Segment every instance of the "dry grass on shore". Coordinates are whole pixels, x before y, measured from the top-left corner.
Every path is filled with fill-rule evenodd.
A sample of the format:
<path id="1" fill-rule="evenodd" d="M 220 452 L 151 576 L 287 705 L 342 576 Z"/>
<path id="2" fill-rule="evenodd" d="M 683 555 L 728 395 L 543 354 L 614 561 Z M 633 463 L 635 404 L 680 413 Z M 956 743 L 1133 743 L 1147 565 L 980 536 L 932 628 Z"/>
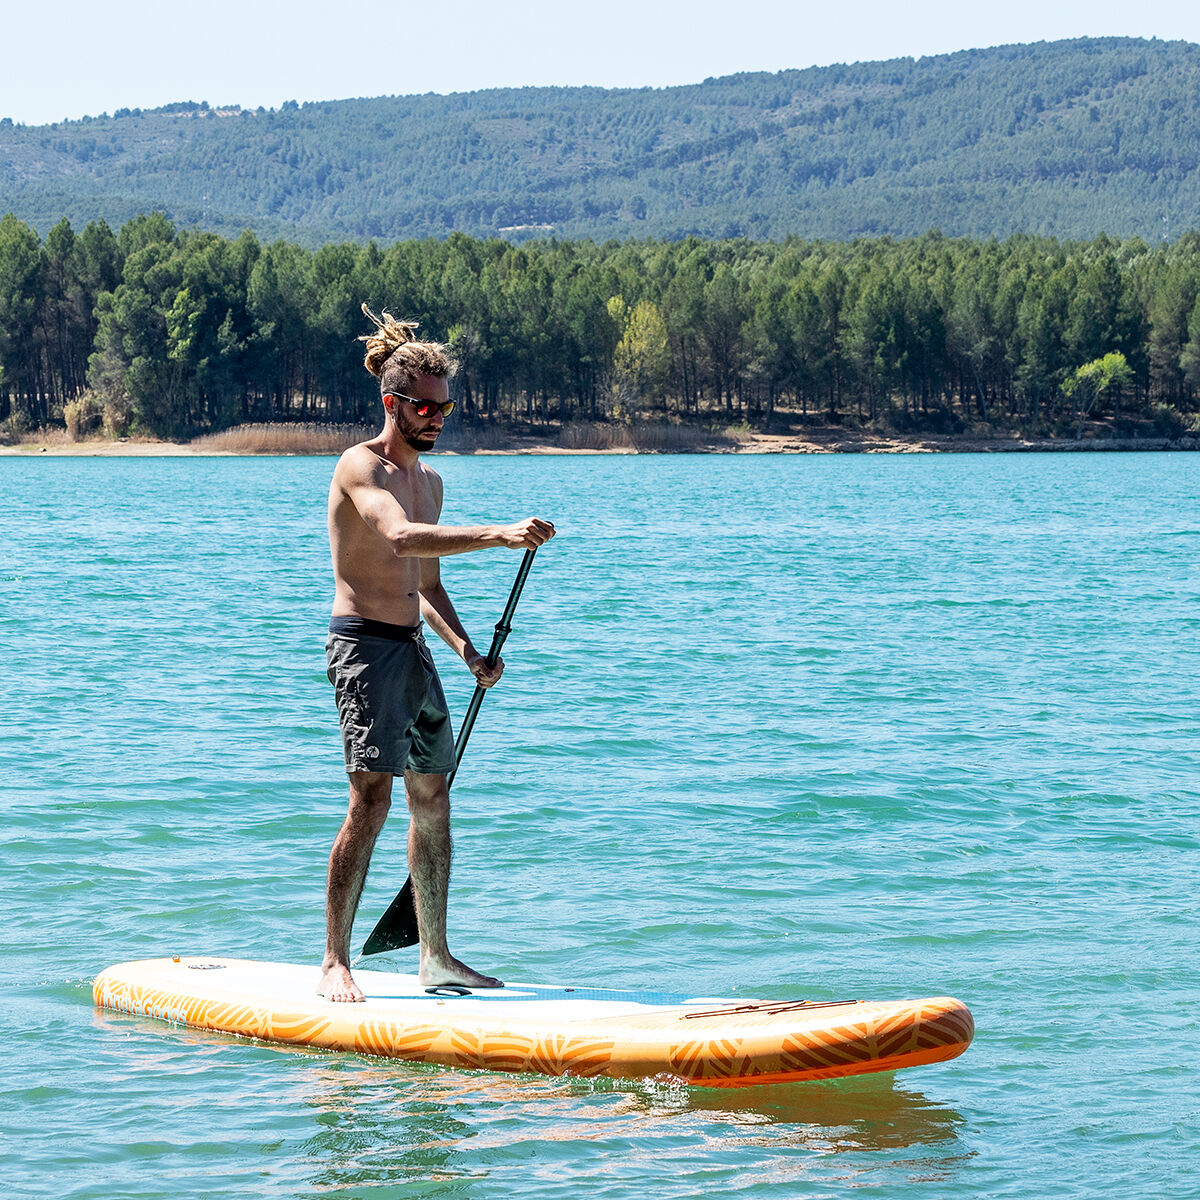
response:
<path id="1" fill-rule="evenodd" d="M 559 432 L 558 443 L 564 449 L 575 451 L 617 451 L 632 452 L 636 449 L 628 425 L 609 425 L 593 422 L 572 422 L 563 425 Z"/>
<path id="2" fill-rule="evenodd" d="M 261 455 L 338 455 L 351 446 L 374 437 L 380 432 L 377 426 L 344 424 L 340 425 L 268 423 L 242 425 L 227 430 L 194 438 L 188 445 L 198 453 Z M 495 427 L 466 426 L 455 422 L 446 425 L 437 443 L 438 449 L 458 453 L 469 453 L 482 450 L 507 450 L 512 448 L 512 438 Z"/>
<path id="3" fill-rule="evenodd" d="M 326 455 L 339 454 L 352 445 L 374 436 L 378 432 L 374 427 L 351 425 L 324 425 L 313 423 L 260 423 L 239 425 L 231 429 L 197 437 L 189 443 L 190 448 L 200 453 L 261 455 Z"/>
<path id="4" fill-rule="evenodd" d="M 36 429 L 13 434 L 6 429 L 0 437 L 0 445 L 9 446 L 31 446 L 60 447 L 72 444 L 74 440 L 63 427 L 43 426 Z"/>
<path id="5" fill-rule="evenodd" d="M 514 439 L 510 434 L 493 425 L 469 425 L 452 418 L 445 425 L 437 443 L 437 449 L 457 453 L 472 453 L 482 451 L 503 452 L 515 449 Z"/>
<path id="6" fill-rule="evenodd" d="M 571 422 L 563 426 L 559 435 L 559 444 L 565 449 L 580 451 L 612 451 L 634 453 L 657 453 L 692 452 L 735 449 L 747 439 L 739 429 L 714 430 L 696 426 L 666 423 L 636 423 L 631 425 L 590 422 Z"/>
<path id="7" fill-rule="evenodd" d="M 725 452 L 748 448 L 756 441 L 749 429 L 737 427 L 722 429 L 664 422 L 640 423 L 569 422 L 564 425 L 507 429 L 491 424 L 467 424 L 455 419 L 446 424 L 436 449 L 453 454 L 492 453 L 660 453 Z M 380 432 L 375 425 L 265 422 L 245 424 L 178 443 L 139 437 L 112 438 L 94 435 L 76 440 L 65 429 L 43 428 L 0 442 L 0 453 L 43 452 L 76 455 L 165 454 L 236 455 L 336 455 Z"/>
<path id="8" fill-rule="evenodd" d="M 549 429 L 544 442 L 572 451 L 658 453 L 735 449 L 742 439 L 738 431 L 714 431 L 696 427 L 664 423 L 624 425 L 573 421 L 563 426 L 556 435 Z M 350 446 L 374 436 L 379 430 L 369 426 L 265 423 L 244 425 L 193 439 L 188 445 L 196 452 L 271 455 L 338 454 Z M 501 452 L 525 449 L 529 440 L 492 425 L 467 425 L 457 421 L 447 424 L 436 445 L 439 450 L 454 453 Z"/>

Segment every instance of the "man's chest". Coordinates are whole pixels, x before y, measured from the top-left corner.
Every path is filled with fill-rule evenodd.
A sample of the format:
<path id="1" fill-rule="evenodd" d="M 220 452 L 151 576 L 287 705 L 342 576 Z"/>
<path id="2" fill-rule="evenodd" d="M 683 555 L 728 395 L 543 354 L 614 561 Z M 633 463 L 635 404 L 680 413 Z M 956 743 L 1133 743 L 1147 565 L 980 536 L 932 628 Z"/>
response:
<path id="1" fill-rule="evenodd" d="M 437 502 L 431 485 L 424 479 L 406 479 L 397 473 L 388 479 L 388 489 L 399 503 L 410 521 L 421 524 L 436 524 L 439 515 Z"/>

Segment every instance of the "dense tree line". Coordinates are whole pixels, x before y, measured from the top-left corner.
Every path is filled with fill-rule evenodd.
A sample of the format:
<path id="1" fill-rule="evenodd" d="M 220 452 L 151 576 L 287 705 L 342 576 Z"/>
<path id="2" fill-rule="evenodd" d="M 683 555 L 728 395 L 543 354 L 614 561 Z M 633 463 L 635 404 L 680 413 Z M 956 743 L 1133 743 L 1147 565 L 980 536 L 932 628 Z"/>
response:
<path id="1" fill-rule="evenodd" d="M 315 249 L 329 241 L 444 237 L 455 230 L 476 236 L 588 238 L 785 237 L 916 236 L 935 225 L 950 234 L 982 237 L 1024 232 L 1076 239 L 1109 234 L 1157 239 L 1200 226 L 1200 45 L 1126 38 L 1097 38 L 992 48 L 921 58 L 739 75 L 664 89 L 534 88 L 295 104 L 268 111 L 183 103 L 37 127 L 0 120 L 0 193 L 7 208 L 45 234 L 63 214 L 79 223 L 101 216 L 116 228 L 143 211 L 165 211 L 178 223 L 235 236 L 249 226 L 263 241 L 284 238 Z"/>
<path id="2" fill-rule="evenodd" d="M 115 233 L 101 221 L 76 234 L 64 219 L 43 239 L 11 214 L 0 219 L 0 418 L 16 431 L 64 421 L 77 432 L 103 421 L 111 431 L 187 436 L 251 421 L 377 421 L 377 386 L 361 365 L 362 302 L 420 320 L 426 335 L 448 340 L 461 365 L 454 386 L 467 423 L 649 418 L 772 425 L 785 407 L 792 418 L 876 420 L 902 429 L 957 430 L 977 423 L 1064 432 L 1085 416 L 1129 423 L 1156 419 L 1167 433 L 1192 421 L 1200 385 L 1200 233 L 1151 247 L 1139 239 L 1066 243 L 1028 236 L 982 242 L 941 236 L 844 242 L 782 241 L 509 242 L 461 235 L 391 245 L 329 244 L 313 252 L 288 243 L 177 230 L 161 215 L 140 216 Z"/>

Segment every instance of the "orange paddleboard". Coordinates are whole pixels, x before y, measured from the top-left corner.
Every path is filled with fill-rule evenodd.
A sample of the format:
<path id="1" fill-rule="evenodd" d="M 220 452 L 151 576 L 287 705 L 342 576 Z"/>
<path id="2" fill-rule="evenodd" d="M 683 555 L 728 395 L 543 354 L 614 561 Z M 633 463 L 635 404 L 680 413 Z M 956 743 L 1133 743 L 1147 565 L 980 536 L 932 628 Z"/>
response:
<path id="1" fill-rule="evenodd" d="M 356 969 L 354 977 L 368 999 L 362 1004 L 331 1003 L 316 993 L 319 971 L 309 966 L 220 958 L 166 958 L 123 963 L 105 970 L 94 982 L 94 1003 L 104 1008 L 242 1036 L 456 1067 L 575 1076 L 648 1077 L 669 1075 L 694 1085 L 728 1087 L 816 1080 L 897 1069 L 952 1059 L 968 1048 L 975 1030 L 971 1014 L 961 1002 L 946 996 L 913 1000 L 828 1002 L 747 1000 L 579 987 L 514 984 L 495 990 L 425 989 L 414 976 Z"/>

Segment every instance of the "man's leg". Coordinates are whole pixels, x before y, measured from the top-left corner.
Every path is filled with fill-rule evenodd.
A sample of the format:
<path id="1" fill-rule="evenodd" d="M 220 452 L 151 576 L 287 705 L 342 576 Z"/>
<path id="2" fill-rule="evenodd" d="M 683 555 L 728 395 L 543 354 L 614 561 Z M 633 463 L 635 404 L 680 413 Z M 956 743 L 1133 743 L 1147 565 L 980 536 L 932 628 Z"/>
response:
<path id="1" fill-rule="evenodd" d="M 426 985 L 453 984 L 474 987 L 502 987 L 501 980 L 479 974 L 452 956 L 448 949 L 446 935 L 446 916 L 451 854 L 449 794 L 445 775 L 424 775 L 409 771 L 404 775 L 410 817 L 408 856 L 421 940 L 420 981 Z"/>
<path id="2" fill-rule="evenodd" d="M 349 942 L 353 922 L 365 880 L 372 851 L 389 811 L 393 777 L 389 774 L 353 772 L 349 776 L 349 804 L 347 816 L 335 840 L 330 856 L 327 883 L 327 941 L 319 992 L 331 1001 L 360 1002 L 365 998 L 351 977 Z"/>

